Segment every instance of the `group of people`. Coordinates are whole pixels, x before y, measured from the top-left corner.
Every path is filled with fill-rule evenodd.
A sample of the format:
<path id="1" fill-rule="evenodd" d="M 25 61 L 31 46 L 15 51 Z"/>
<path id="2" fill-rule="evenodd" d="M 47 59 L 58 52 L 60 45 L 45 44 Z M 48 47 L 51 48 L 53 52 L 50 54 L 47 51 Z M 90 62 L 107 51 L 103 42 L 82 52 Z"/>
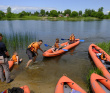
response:
<path id="1" fill-rule="evenodd" d="M 35 62 L 38 55 L 37 49 L 38 51 L 38 49 L 42 51 L 43 53 L 44 51 L 39 47 L 42 45 L 43 41 L 41 40 L 37 41 L 39 42 L 34 42 L 29 45 L 26 51 L 27 56 L 28 54 L 29 61 L 28 61 L 26 66 L 27 68 L 32 61 Z M 53 52 L 57 51 L 65 46 L 61 46 L 60 42 L 59 44 L 59 39 L 57 38 L 55 43 L 52 47 L 51 49 Z M 74 34 L 72 34 L 70 35 L 69 44 L 71 44 L 75 42 L 75 38 Z"/>
<path id="2" fill-rule="evenodd" d="M 0 32 L 0 76 L 1 82 L 4 82 L 6 77 L 6 83 L 9 83 L 13 81 L 15 79 L 11 79 L 10 76 L 9 66 L 8 62 L 8 58 L 10 58 L 9 52 L 8 51 L 5 45 L 2 41 L 3 37 L 3 36 Z M 38 55 L 37 49 L 38 51 L 38 49 L 42 51 L 43 53 L 44 51 L 39 47 L 42 45 L 43 41 L 41 40 L 37 41 L 39 42 L 32 42 L 28 47 L 26 50 L 26 54 L 28 55 L 29 61 L 27 62 L 26 69 L 32 61 L 35 62 Z M 59 44 L 59 39 L 57 38 L 55 43 L 52 47 L 51 49 L 53 52 L 57 51 L 62 48 L 66 46 L 61 46 L 60 42 Z M 19 59 L 19 57 L 16 51 L 13 53 L 13 54 L 12 58 L 10 60 L 14 62 L 14 64 L 18 64 L 22 62 L 22 59 Z M 71 34 L 69 40 L 68 44 L 71 44 L 75 42 L 75 38 L 74 34 Z M 4 70 L 5 72 L 5 78 L 4 75 Z"/>

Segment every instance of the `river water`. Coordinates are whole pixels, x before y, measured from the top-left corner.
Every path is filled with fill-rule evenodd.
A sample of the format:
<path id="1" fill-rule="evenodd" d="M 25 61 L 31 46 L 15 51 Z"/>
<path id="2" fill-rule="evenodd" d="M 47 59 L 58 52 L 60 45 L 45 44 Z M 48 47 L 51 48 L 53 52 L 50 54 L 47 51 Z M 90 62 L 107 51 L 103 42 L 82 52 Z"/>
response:
<path id="1" fill-rule="evenodd" d="M 88 48 L 91 43 L 99 43 L 104 41 L 106 42 L 110 40 L 110 20 L 94 21 L 46 21 L 26 20 L 15 20 L 11 21 L 0 21 L 0 33 L 4 33 L 7 42 L 7 46 L 11 56 L 12 52 L 16 50 L 17 51 L 19 56 L 23 58 L 23 62 L 19 65 L 15 65 L 12 70 L 11 73 L 11 77 L 15 79 L 14 80 L 13 82 L 9 84 L 3 83 L 0 82 L 0 91 L 2 91 L 8 88 L 24 86 L 22 85 L 28 85 L 31 91 L 31 93 L 54 93 L 55 88 L 58 81 L 60 77 L 64 74 L 65 74 L 71 79 L 84 89 L 86 91 L 88 91 L 87 86 L 86 77 L 89 71 L 92 67 L 93 66 L 88 55 Z M 38 51 L 39 54 L 36 60 L 36 62 L 31 64 L 28 69 L 25 69 L 26 64 L 28 60 L 28 58 L 26 54 L 26 49 L 28 45 L 32 42 L 36 40 L 37 42 L 40 38 L 41 39 L 43 40 L 43 44 L 41 45 L 41 49 L 46 50 L 50 48 L 43 45 L 46 44 L 53 45 L 55 41 L 56 38 L 62 39 L 60 38 L 68 39 L 72 32 L 73 34 L 74 32 L 75 37 L 80 39 L 85 40 L 85 42 L 81 42 L 79 45 L 65 53 L 65 54 L 55 57 L 51 58 L 44 58 L 41 51 Z M 15 47 L 13 44 L 15 43 L 12 43 L 15 38 L 14 37 L 19 38 L 16 40 Z M 60 43 L 66 42 L 60 40 Z M 20 39 L 19 37 L 21 37 L 21 41 Z M 18 42 L 22 42 L 22 44 L 20 43 Z"/>

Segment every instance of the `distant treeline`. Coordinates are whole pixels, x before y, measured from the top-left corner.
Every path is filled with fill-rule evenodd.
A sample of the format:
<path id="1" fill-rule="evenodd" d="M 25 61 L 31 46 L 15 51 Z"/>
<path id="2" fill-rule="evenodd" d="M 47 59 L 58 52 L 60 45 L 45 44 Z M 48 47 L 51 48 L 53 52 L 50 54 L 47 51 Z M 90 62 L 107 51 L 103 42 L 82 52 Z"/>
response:
<path id="1" fill-rule="evenodd" d="M 25 16 L 36 16 L 43 17 L 41 16 L 48 17 L 66 17 L 64 16 L 69 17 L 79 17 L 77 16 L 86 17 L 95 17 L 101 19 L 110 19 L 110 12 L 107 12 L 109 13 L 105 15 L 103 12 L 103 7 L 99 8 L 98 11 L 93 10 L 95 9 L 90 10 L 92 9 L 85 9 L 85 11 L 83 14 L 81 10 L 79 12 L 75 11 L 72 11 L 69 9 L 64 10 L 64 12 L 55 10 L 47 11 L 46 11 L 43 9 L 40 10 L 40 12 L 37 11 L 33 13 L 29 12 L 27 12 L 23 11 L 17 14 L 18 13 L 12 13 L 11 11 L 11 7 L 8 7 L 7 9 L 7 13 L 5 13 L 2 11 L 0 11 L 0 19 L 2 19 L 6 18 L 4 19 L 8 18 L 6 19 L 11 18 L 23 18 Z"/>

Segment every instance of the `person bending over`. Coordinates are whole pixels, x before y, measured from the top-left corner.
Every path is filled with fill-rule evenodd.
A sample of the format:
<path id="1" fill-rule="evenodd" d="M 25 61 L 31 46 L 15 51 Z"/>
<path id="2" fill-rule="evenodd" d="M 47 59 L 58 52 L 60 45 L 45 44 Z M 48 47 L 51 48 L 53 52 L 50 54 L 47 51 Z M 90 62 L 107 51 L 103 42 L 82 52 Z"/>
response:
<path id="1" fill-rule="evenodd" d="M 43 52 L 45 52 L 39 47 L 42 45 L 43 41 L 41 40 L 37 41 L 39 42 L 34 42 L 30 44 L 26 50 L 26 54 L 28 55 L 29 59 L 29 61 L 28 61 L 26 66 L 27 68 L 32 61 L 35 62 L 36 58 L 37 58 L 38 54 L 37 50 L 39 49 L 40 50 Z"/>

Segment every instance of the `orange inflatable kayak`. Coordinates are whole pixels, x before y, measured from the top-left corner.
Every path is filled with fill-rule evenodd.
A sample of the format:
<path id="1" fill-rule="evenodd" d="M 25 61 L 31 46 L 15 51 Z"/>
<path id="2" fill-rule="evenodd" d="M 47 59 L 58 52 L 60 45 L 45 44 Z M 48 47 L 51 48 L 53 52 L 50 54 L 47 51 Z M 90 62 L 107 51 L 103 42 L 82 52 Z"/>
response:
<path id="1" fill-rule="evenodd" d="M 64 49 L 68 50 L 74 47 L 80 43 L 79 39 L 76 39 L 76 42 L 68 45 L 67 46 L 68 42 L 62 43 L 61 46 L 65 46 L 65 47 L 57 51 L 53 52 L 52 51 L 51 49 L 50 49 L 43 53 L 43 56 L 48 57 L 52 57 L 60 55 L 66 52 L 67 51 L 62 50 Z"/>
<path id="2" fill-rule="evenodd" d="M 104 53 L 106 58 L 107 58 L 108 61 L 110 61 L 110 57 L 106 52 L 96 45 L 95 44 L 91 44 L 89 47 L 89 51 L 90 55 L 94 62 L 98 69 L 99 68 L 100 69 L 105 77 L 110 80 L 110 63 L 108 62 L 103 62 L 105 63 L 101 62 L 104 61 L 100 59 L 97 55 L 98 53 L 102 53 L 103 52 Z"/>
<path id="3" fill-rule="evenodd" d="M 25 86 L 19 87 L 24 90 L 24 93 L 30 93 L 30 90 L 28 86 L 27 85 L 23 85 Z M 3 93 L 7 93 L 7 90 L 3 91 L 5 92 L 1 92 Z"/>
<path id="4" fill-rule="evenodd" d="M 12 61 L 8 61 L 9 67 L 10 70 L 13 66 L 14 62 Z"/>
<path id="5" fill-rule="evenodd" d="M 12 68 L 14 63 L 12 62 L 14 61 L 8 61 L 9 66 L 9 70 L 11 70 L 11 68 Z M 5 71 L 4 70 L 4 72 L 5 72 Z"/>
<path id="6" fill-rule="evenodd" d="M 67 77 L 66 76 L 62 76 L 59 80 L 56 86 L 55 93 L 71 93 L 72 88 L 74 91 L 78 91 L 75 93 L 86 93 L 86 91 L 84 90 L 78 85 L 73 81 Z"/>
<path id="7" fill-rule="evenodd" d="M 105 78 L 97 74 L 93 73 L 92 72 L 90 79 L 91 86 L 93 93 L 110 93 L 110 80 L 108 80 Z"/>

